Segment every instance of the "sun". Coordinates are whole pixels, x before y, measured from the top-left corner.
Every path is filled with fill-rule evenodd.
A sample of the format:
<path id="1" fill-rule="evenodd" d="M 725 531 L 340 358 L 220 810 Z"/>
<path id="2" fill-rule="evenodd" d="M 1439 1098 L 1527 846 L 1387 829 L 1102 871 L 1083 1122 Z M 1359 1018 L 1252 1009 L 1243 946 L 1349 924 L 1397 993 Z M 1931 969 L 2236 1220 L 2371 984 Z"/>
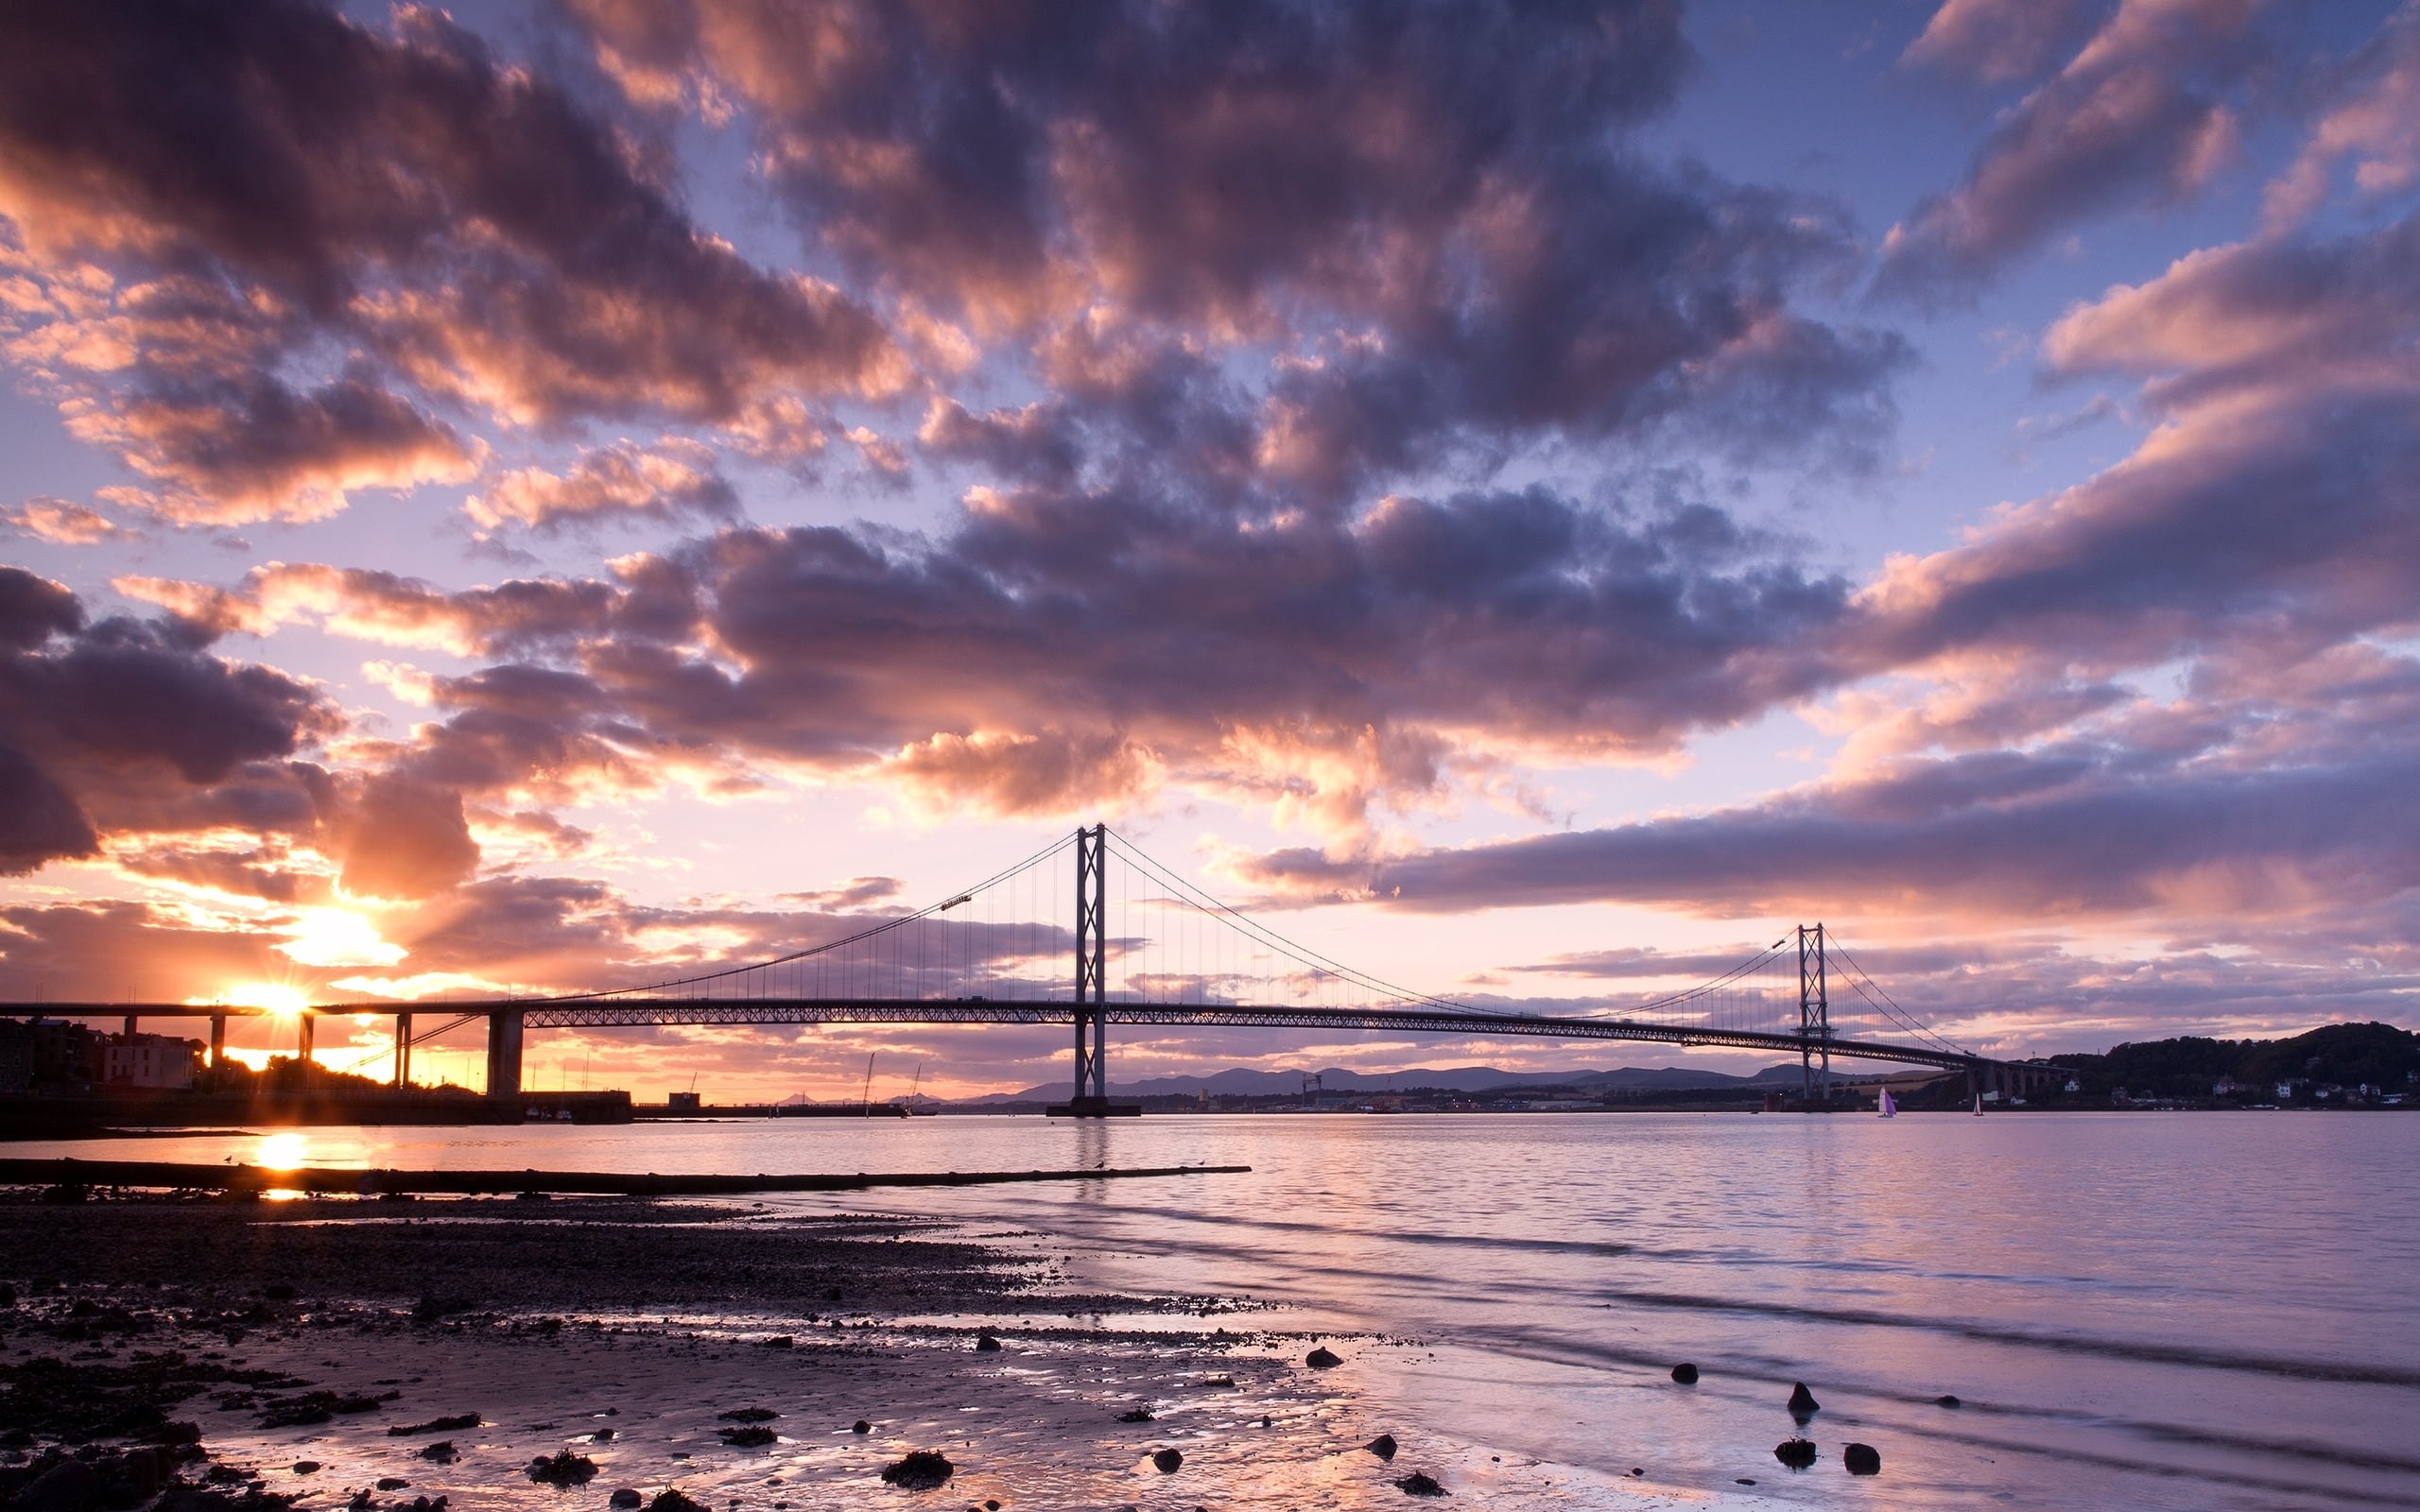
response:
<path id="1" fill-rule="evenodd" d="M 311 1006 L 311 997 L 303 989 L 289 985 L 266 983 L 249 983 L 231 987 L 226 991 L 225 1000 L 229 1005 L 263 1008 L 280 1018 L 299 1017 Z"/>
<path id="2" fill-rule="evenodd" d="M 407 951 L 384 939 L 372 920 L 348 908 L 320 906 L 301 909 L 291 922 L 278 927 L 276 932 L 288 937 L 275 948 L 301 965 L 312 967 L 390 967 L 406 957 Z"/>

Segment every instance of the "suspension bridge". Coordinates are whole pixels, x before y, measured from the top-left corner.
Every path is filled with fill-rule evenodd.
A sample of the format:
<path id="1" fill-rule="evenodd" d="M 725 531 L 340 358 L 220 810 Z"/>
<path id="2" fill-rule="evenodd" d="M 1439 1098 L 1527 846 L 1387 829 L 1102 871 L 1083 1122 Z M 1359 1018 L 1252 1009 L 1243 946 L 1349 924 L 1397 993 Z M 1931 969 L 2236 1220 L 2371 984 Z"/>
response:
<path id="1" fill-rule="evenodd" d="M 1108 1095 L 1108 1026 L 1229 1027 L 1623 1041 L 1771 1052 L 1799 1058 L 1803 1102 L 1829 1106 L 1835 1058 L 1963 1071 L 1973 1087 L 2023 1092 L 2054 1074 L 2048 1066 L 1991 1059 L 1953 1044 L 1898 1005 L 1820 924 L 1796 926 L 1723 972 L 1688 988 L 1564 1015 L 1501 1010 L 1410 989 L 1325 956 L 1202 890 L 1102 824 L 1079 830 L 1003 871 L 918 910 L 888 913 L 775 955 L 611 988 L 425 1005 L 383 999 L 315 1003 L 298 1013 L 301 1056 L 310 1060 L 316 1018 L 367 1015 L 393 1018 L 392 1079 L 408 1085 L 414 1046 L 485 1021 L 487 1093 L 518 1097 L 527 1034 L 542 1030 L 720 1025 L 1058 1024 L 1072 1026 L 1070 1099 L 1052 1112 L 1089 1118 L 1134 1111 Z M 0 1013 L 123 1019 L 130 1035 L 145 1018 L 209 1019 L 213 1064 L 223 1059 L 228 1020 L 293 1012 L 249 1004 L 48 1002 L 0 1005 Z"/>

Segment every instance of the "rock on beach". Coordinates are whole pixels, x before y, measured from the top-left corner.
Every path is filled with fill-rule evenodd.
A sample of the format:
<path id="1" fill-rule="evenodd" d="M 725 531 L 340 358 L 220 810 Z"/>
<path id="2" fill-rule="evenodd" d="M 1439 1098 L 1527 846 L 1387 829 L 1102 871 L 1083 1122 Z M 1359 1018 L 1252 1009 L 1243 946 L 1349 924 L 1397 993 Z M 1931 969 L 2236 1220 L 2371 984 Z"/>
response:
<path id="1" fill-rule="evenodd" d="M 527 1471 L 527 1478 L 534 1482 L 567 1488 L 583 1485 L 597 1473 L 597 1467 L 587 1457 L 563 1449 L 552 1456 L 539 1456 L 531 1460 Z"/>
<path id="2" fill-rule="evenodd" d="M 956 1470 L 954 1464 L 940 1452 L 928 1451 L 914 1451 L 886 1468 L 879 1477 L 885 1482 L 911 1491 L 935 1489 L 946 1484 Z"/>

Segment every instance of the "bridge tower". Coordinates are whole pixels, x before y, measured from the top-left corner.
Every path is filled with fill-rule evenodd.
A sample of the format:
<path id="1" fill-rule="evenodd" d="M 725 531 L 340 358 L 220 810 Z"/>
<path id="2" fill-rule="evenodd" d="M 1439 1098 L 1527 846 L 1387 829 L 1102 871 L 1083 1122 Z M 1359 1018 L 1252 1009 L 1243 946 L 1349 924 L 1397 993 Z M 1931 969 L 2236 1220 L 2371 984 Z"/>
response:
<path id="1" fill-rule="evenodd" d="M 1819 921 L 1815 926 L 1797 926 L 1799 963 L 1803 1105 L 1812 1110 L 1819 1089 L 1823 1105 L 1829 1108 L 1832 1086 L 1829 1061 L 1828 975 L 1824 925 Z M 1820 1089 L 1814 1061 L 1820 1053 Z"/>
<path id="2" fill-rule="evenodd" d="M 1098 824 L 1077 831 L 1074 1038 L 1074 1075 L 1070 1103 L 1049 1107 L 1046 1111 L 1052 1116 L 1093 1117 L 1139 1115 L 1139 1106 L 1111 1104 L 1106 1093 L 1106 825 Z"/>

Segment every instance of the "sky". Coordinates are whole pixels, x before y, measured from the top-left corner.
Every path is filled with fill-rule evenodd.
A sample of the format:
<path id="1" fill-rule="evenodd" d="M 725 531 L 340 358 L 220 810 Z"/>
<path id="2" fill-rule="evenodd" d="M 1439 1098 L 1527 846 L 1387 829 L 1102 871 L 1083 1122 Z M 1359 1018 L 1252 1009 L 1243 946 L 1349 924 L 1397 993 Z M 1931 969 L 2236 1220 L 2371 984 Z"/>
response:
<path id="1" fill-rule="evenodd" d="M 2420 1019 L 2420 4 L 2177 0 L 1741 4 L 535 0 L 440 8 L 95 1 L 0 20 L 0 999 L 432 999 L 605 987 L 795 950 L 931 902 L 1095 820 L 1305 945 L 1425 992 L 1503 1007 L 1617 1008 L 1819 919 L 1909 1011 L 1962 1046 L 2018 1057 L 2182 1033 L 2273 1036 L 2343 1019 Z M 865 1066 L 947 1096 L 1062 1077 L 1060 1030 L 898 1028 L 541 1034 L 533 1084 L 854 1095 Z M 1294 1065 L 1759 1063 L 1569 1046 L 1132 1029 L 1113 1041 L 1114 1076 Z M 324 1027 L 321 1058 L 383 1071 L 383 1018 Z M 475 1085 L 470 1030 L 415 1066 Z M 292 1027 L 255 1023 L 234 1044 L 257 1061 Z"/>

